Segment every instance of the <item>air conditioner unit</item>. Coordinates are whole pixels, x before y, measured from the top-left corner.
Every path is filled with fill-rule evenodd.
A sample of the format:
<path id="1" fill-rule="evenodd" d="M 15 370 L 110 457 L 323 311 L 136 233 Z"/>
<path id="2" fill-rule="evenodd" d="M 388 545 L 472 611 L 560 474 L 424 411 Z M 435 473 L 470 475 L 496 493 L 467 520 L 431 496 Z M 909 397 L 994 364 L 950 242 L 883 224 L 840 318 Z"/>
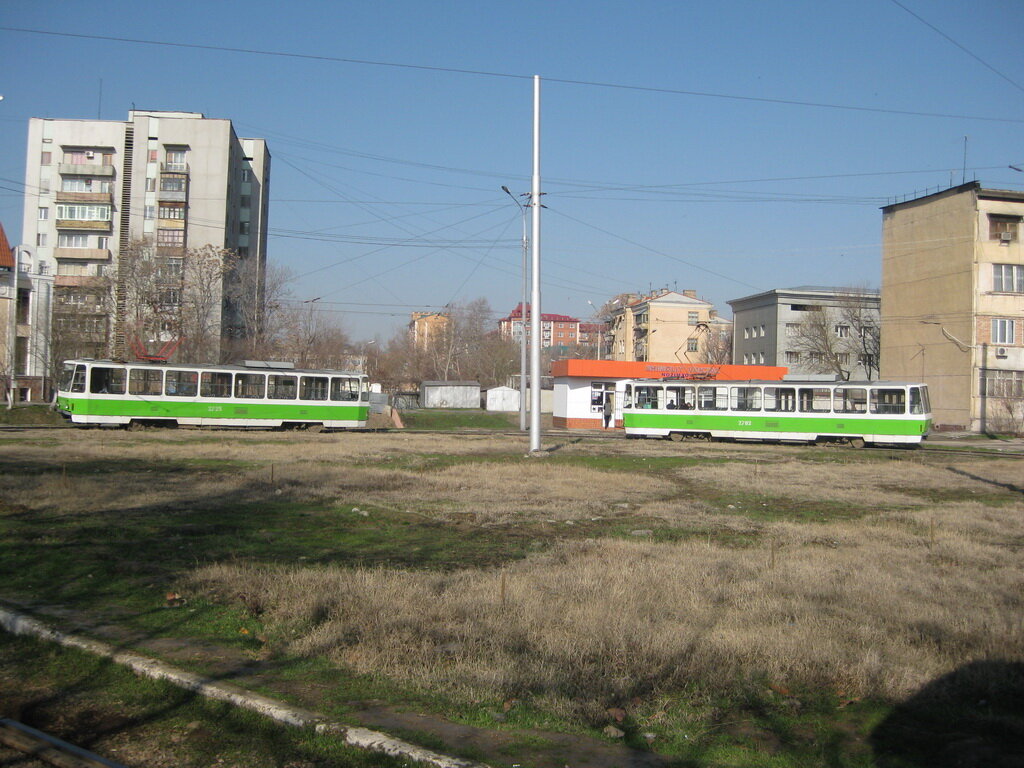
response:
<path id="1" fill-rule="evenodd" d="M 1008 354 L 1006 347 L 997 347 L 995 350 L 996 358 L 1006 358 Z"/>
<path id="2" fill-rule="evenodd" d="M 1001 232 L 1000 235 L 1000 241 L 1004 243 L 1008 243 L 1014 241 L 1014 233 L 1010 232 Z"/>
<path id="3" fill-rule="evenodd" d="M 88 159 L 93 159 L 95 155 L 96 154 L 92 151 L 86 151 L 84 156 Z"/>

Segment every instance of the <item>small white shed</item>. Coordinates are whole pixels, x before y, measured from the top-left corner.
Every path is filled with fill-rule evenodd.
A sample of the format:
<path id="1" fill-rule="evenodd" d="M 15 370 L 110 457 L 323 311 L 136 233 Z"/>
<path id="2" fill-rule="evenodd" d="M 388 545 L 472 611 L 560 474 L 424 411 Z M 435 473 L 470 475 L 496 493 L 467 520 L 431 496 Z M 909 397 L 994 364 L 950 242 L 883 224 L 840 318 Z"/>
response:
<path id="1" fill-rule="evenodd" d="M 518 412 L 520 407 L 520 392 L 510 387 L 502 386 L 488 389 L 485 394 L 487 411 L 508 412 Z"/>
<path id="2" fill-rule="evenodd" d="M 478 382 L 438 381 L 423 381 L 420 386 L 420 408 L 450 408 L 454 409 L 463 408 L 480 409 L 480 386 Z"/>

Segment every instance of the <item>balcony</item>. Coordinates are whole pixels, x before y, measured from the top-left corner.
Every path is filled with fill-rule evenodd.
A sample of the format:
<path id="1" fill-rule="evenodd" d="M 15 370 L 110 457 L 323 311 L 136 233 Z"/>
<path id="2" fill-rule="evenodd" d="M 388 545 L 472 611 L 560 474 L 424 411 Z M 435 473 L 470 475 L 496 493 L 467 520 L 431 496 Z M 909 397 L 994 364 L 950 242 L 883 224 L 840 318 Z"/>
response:
<path id="1" fill-rule="evenodd" d="M 106 281 L 103 276 L 87 275 L 57 275 L 54 279 L 54 284 L 56 288 L 67 287 L 81 287 L 97 289 L 102 289 L 106 287 Z M 62 307 L 68 305 L 61 303 Z"/>
<path id="2" fill-rule="evenodd" d="M 57 247 L 54 252 L 54 257 L 59 261 L 110 261 L 111 257 L 111 253 L 109 249 L 93 248 L 77 248 Z"/>
<path id="3" fill-rule="evenodd" d="M 189 165 L 186 163 L 164 162 L 160 164 L 161 174 L 168 175 L 182 175 L 187 176 L 190 172 Z"/>
<path id="4" fill-rule="evenodd" d="M 110 220 L 93 220 L 71 219 L 56 219 L 56 225 L 57 229 L 85 230 L 98 231 L 111 231 L 112 224 Z"/>
<path id="5" fill-rule="evenodd" d="M 157 199 L 161 202 L 186 202 L 188 198 L 188 186 L 186 182 L 180 189 L 165 189 L 161 186 L 157 193 Z"/>
<path id="6" fill-rule="evenodd" d="M 82 164 L 60 163 L 58 167 L 58 172 L 62 175 L 91 176 L 100 176 L 113 177 L 115 174 L 115 166 L 111 165 L 97 164 Z"/>
<path id="7" fill-rule="evenodd" d="M 110 192 L 77 192 L 57 191 L 56 196 L 56 202 L 73 202 L 94 203 L 113 204 L 113 194 Z"/>

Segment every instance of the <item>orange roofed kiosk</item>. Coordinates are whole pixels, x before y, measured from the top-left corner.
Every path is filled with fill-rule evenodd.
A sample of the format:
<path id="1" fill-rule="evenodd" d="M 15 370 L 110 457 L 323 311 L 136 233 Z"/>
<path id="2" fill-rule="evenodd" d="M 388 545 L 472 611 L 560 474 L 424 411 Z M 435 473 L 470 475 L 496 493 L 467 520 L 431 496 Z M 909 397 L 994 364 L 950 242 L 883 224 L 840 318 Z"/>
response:
<path id="1" fill-rule="evenodd" d="M 558 427 L 593 429 L 603 427 L 605 399 L 612 399 L 614 414 L 614 426 L 621 422 L 621 396 L 624 386 L 621 382 L 631 379 L 652 379 L 673 378 L 697 380 L 782 380 L 788 371 L 786 367 L 754 365 L 661 363 L 657 362 L 569 359 L 552 362 L 552 373 L 554 383 L 553 426 Z"/>

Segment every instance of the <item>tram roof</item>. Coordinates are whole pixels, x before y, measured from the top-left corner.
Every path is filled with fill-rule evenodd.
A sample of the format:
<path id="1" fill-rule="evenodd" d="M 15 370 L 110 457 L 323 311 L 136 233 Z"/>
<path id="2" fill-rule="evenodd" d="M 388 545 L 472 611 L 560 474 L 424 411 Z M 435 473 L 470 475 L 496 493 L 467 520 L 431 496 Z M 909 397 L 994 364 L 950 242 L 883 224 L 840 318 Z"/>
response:
<path id="1" fill-rule="evenodd" d="M 287 374 L 318 374 L 356 376 L 366 376 L 362 372 L 333 369 L 306 369 L 292 367 L 291 363 L 263 361 L 246 361 L 251 364 L 232 363 L 224 364 L 196 364 L 169 362 L 130 361 L 106 359 L 76 358 L 65 360 L 64 364 L 101 364 L 139 368 L 148 368 L 182 370 L 215 371 L 246 372 L 245 373 L 263 372 Z"/>

